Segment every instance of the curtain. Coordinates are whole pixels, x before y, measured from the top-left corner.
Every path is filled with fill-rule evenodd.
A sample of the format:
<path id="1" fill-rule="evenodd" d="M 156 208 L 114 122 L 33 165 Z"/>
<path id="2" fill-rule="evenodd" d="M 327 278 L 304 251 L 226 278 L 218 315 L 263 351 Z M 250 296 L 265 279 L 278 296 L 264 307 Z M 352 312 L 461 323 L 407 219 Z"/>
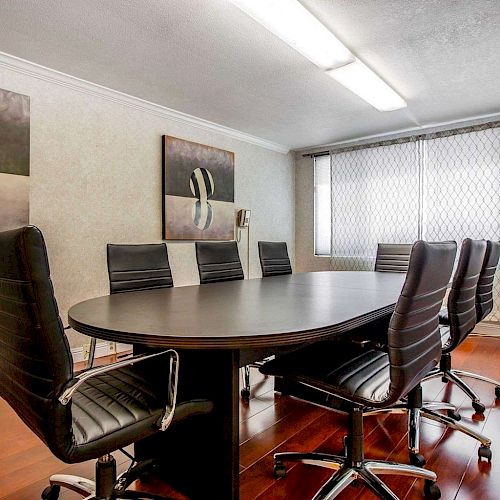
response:
<path id="1" fill-rule="evenodd" d="M 500 240 L 500 122 L 492 124 L 363 146 L 358 146 L 332 151 L 331 160 L 331 250 L 332 268 L 338 270 L 373 270 L 377 242 L 392 243 L 409 243 L 421 238 L 431 241 L 455 240 L 459 246 L 464 238 Z M 496 306 L 488 320 L 500 323 L 500 272 L 497 271 L 494 293 Z"/>
<path id="2" fill-rule="evenodd" d="M 419 165 L 414 141 L 405 143 L 344 152 L 332 155 L 332 264 L 334 269 L 372 270 L 374 266 L 374 259 L 378 242 L 390 243 L 415 241 L 419 235 L 420 180 Z"/>

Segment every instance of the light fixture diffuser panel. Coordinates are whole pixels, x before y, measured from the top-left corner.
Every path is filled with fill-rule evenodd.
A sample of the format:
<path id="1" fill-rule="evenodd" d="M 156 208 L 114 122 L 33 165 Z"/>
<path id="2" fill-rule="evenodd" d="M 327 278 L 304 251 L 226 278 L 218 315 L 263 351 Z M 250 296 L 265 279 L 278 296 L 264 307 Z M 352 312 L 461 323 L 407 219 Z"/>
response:
<path id="1" fill-rule="evenodd" d="M 322 69 L 331 69 L 354 61 L 354 56 L 332 33 L 297 0 L 229 0 L 235 5 L 270 31 Z"/>
<path id="2" fill-rule="evenodd" d="M 398 94 L 384 81 L 374 72 L 357 58 L 355 62 L 327 71 L 327 74 L 380 111 L 390 111 L 400 109 L 407 106 L 406 101 Z"/>

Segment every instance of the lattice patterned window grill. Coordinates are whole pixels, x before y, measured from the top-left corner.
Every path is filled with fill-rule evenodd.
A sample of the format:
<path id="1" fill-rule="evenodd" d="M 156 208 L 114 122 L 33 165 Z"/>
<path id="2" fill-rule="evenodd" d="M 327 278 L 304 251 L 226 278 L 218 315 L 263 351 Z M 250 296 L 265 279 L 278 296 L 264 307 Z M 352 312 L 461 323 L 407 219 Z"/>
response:
<path id="1" fill-rule="evenodd" d="M 378 242 L 412 242 L 419 238 L 419 206 L 420 186 L 419 165 L 414 141 L 405 143 L 343 152 L 332 156 L 332 268 L 336 270 L 373 270 L 375 254 Z"/>
<path id="2" fill-rule="evenodd" d="M 500 121 L 491 124 L 368 145 L 340 149 L 332 152 L 331 163 L 332 193 L 331 261 L 333 270 L 373 270 L 377 242 L 394 243 L 412 242 L 421 237 L 430 241 L 452 239 L 459 244 L 466 237 L 500 240 Z M 494 290 L 495 308 L 487 320 L 500 323 L 500 271 L 497 271 Z"/>
<path id="3" fill-rule="evenodd" d="M 477 239 L 500 239 L 500 127 L 435 138 L 430 138 L 424 141 L 425 151 L 424 223 L 423 227 L 425 240 L 455 240 L 458 244 L 466 237 Z M 495 308 L 487 320 L 500 322 L 500 284 L 499 279 L 500 271 L 497 270 L 495 288 Z"/>

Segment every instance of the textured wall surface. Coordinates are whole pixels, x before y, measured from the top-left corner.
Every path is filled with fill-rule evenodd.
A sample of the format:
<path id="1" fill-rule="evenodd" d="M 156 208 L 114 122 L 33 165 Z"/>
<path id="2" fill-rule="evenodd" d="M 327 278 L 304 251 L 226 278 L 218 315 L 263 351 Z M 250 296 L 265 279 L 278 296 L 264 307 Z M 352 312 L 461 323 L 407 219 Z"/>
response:
<path id="1" fill-rule="evenodd" d="M 314 256 L 314 160 L 309 157 L 303 158 L 301 154 L 297 153 L 295 165 L 295 199 L 296 203 L 295 212 L 295 271 L 299 272 L 314 271 L 324 271 L 330 269 L 330 259 L 327 257 L 318 257 Z"/>
<path id="2" fill-rule="evenodd" d="M 81 300 L 109 293 L 105 249 L 106 243 L 136 243 L 161 241 L 161 135 L 166 134 L 232 151 L 235 155 L 235 207 L 252 209 L 250 277 L 261 276 L 257 250 L 257 239 L 287 241 L 292 259 L 294 255 L 294 167 L 292 154 L 281 154 L 201 128 L 162 117 L 141 109 L 135 109 L 34 77 L 3 69 L 0 73 L 0 87 L 31 96 L 31 181 L 30 222 L 40 227 L 46 239 L 53 280 L 63 322 L 67 323 L 67 309 Z M 167 242 L 175 285 L 179 286 L 199 283 L 193 243 Z M 247 244 L 245 231 L 240 246 L 240 255 L 246 272 Z M 68 336 L 73 347 L 82 345 L 84 338 L 71 330 Z"/>

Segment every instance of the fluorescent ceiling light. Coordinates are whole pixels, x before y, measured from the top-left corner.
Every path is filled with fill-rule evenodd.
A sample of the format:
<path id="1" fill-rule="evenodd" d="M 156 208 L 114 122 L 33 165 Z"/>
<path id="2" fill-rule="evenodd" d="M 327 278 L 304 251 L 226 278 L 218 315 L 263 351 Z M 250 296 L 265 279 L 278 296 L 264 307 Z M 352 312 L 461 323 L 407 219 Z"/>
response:
<path id="1" fill-rule="evenodd" d="M 331 69 L 354 61 L 354 55 L 316 18 L 301 4 L 296 0 L 229 0 L 235 5 L 318 66 L 324 69 Z"/>
<path id="2" fill-rule="evenodd" d="M 380 111 L 390 111 L 406 107 L 407 105 L 406 101 L 399 95 L 385 82 L 374 72 L 362 62 L 356 58 L 355 62 L 327 71 L 327 74 Z"/>

